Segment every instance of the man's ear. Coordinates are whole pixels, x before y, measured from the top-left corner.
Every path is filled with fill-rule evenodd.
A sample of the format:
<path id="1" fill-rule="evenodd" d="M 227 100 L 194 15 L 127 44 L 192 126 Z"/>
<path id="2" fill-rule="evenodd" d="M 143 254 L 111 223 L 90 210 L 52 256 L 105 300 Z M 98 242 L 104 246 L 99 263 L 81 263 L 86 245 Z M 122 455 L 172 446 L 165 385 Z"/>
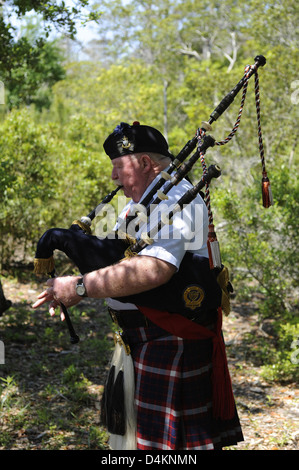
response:
<path id="1" fill-rule="evenodd" d="M 142 167 L 145 172 L 150 171 L 152 167 L 152 161 L 148 154 L 142 154 L 140 158 L 140 162 Z"/>

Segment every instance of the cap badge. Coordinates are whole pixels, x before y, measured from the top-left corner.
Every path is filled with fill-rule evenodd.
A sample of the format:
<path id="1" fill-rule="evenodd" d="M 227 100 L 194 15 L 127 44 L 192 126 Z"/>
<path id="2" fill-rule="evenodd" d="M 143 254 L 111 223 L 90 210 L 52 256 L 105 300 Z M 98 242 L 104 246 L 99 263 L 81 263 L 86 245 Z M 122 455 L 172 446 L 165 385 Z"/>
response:
<path id="1" fill-rule="evenodd" d="M 194 285 L 191 286 L 185 289 L 184 294 L 183 293 L 186 308 L 191 308 L 189 309 L 194 310 L 200 306 L 203 300 L 205 295 L 203 289 L 198 286 Z"/>
<path id="2" fill-rule="evenodd" d="M 131 144 L 126 136 L 124 136 L 123 139 L 122 144 L 122 148 L 127 149 L 129 148 Z"/>

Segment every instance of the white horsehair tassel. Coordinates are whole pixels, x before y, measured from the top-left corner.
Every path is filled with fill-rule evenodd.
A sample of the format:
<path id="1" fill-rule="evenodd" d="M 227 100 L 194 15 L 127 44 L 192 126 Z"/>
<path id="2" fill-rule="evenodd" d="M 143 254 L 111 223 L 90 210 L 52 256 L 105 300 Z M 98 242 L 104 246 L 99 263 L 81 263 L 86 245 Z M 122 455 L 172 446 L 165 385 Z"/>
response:
<path id="1" fill-rule="evenodd" d="M 132 357 L 118 340 L 115 345 L 115 348 L 111 364 L 115 366 L 115 378 L 119 370 L 123 370 L 124 376 L 125 413 L 126 417 L 126 432 L 124 436 L 120 435 L 110 434 L 109 440 L 109 444 L 112 450 L 136 450 L 136 432 L 137 428 L 136 415 L 136 410 L 134 400 L 134 393 L 135 389 L 134 378 L 134 369 Z"/>

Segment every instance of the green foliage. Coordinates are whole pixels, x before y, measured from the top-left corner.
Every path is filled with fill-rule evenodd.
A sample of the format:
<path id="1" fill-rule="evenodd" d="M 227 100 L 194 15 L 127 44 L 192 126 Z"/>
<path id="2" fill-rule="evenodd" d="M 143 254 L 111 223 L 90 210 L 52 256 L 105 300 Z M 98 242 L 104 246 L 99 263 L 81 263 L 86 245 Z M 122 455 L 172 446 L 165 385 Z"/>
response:
<path id="1" fill-rule="evenodd" d="M 161 127 L 162 117 L 159 111 L 163 105 L 161 86 L 153 69 L 140 61 L 114 65 L 108 69 L 97 64 L 83 62 L 69 64 L 67 71 L 67 80 L 61 81 L 54 86 L 54 101 L 51 111 L 57 114 L 58 119 L 62 116 L 62 122 L 66 124 L 65 117 L 81 115 L 85 117 L 91 130 L 91 137 L 97 136 L 96 142 L 101 146 L 108 133 L 119 123 L 120 117 L 124 116 L 127 122 L 138 120 L 145 121 L 145 117 L 154 125 Z"/>
<path id="2" fill-rule="evenodd" d="M 0 218 L 1 222 L 2 256 L 9 250 L 13 250 L 15 244 L 23 238 L 25 233 L 31 234 L 34 226 L 38 227 L 38 220 L 37 215 L 41 204 L 46 202 L 48 197 L 53 196 L 53 183 L 54 179 L 53 170 L 45 165 L 48 154 L 45 137 L 42 131 L 36 127 L 30 118 L 28 112 L 13 112 L 3 124 L 0 140 L 1 156 L 1 169 L 0 178 L 1 190 L 0 194 L 1 206 Z M 48 191 L 44 191 L 44 184 L 50 185 Z M 37 205 L 32 209 L 32 203 Z"/>
<path id="3" fill-rule="evenodd" d="M 5 345 L 5 364 L 1 364 L 0 377 L 0 420 L 1 424 L 0 449 L 57 450 L 106 449 L 107 434 L 100 422 L 100 400 L 106 373 L 106 369 L 110 354 L 108 346 L 105 350 L 99 349 L 97 342 L 106 341 L 112 349 L 113 342 L 106 337 L 110 331 L 110 324 L 97 301 L 93 306 L 86 305 L 83 313 L 77 305 L 77 314 L 85 315 L 76 327 L 81 340 L 74 348 L 70 346 L 69 337 L 66 326 L 58 318 L 54 319 L 43 312 L 32 311 L 30 302 L 24 302 L 21 309 L 19 301 L 24 284 L 19 284 L 17 298 L 8 314 L 1 318 L 1 338 Z M 16 278 L 11 284 L 19 283 Z M 36 288 L 35 282 L 31 287 Z"/>
<path id="4" fill-rule="evenodd" d="M 240 292 L 249 294 L 252 289 L 258 289 L 263 295 L 263 301 L 260 306 L 260 318 L 278 316 L 290 309 L 297 308 L 293 295 L 298 287 L 298 264 L 299 266 L 297 220 L 299 208 L 298 199 L 298 184 L 291 171 L 280 172 L 273 170 L 271 177 L 271 185 L 275 189 L 273 194 L 278 196 L 274 206 L 264 210 L 261 203 L 261 195 L 251 187 L 243 188 L 243 193 L 241 197 L 235 192 L 218 191 L 216 197 L 217 214 L 221 215 L 221 220 L 226 221 L 220 227 L 219 233 L 224 261 L 232 268 Z M 254 185 L 259 189 L 258 180 Z"/>
<path id="5" fill-rule="evenodd" d="M 298 90 L 298 4 L 293 0 L 271 1 L 266 4 L 252 0 L 242 4 L 233 1 L 173 0 L 125 2 L 115 0 L 101 3 L 102 16 L 98 39 L 89 50 L 91 61 L 67 63 L 63 72 L 57 46 L 27 30 L 28 39 L 15 40 L 11 26 L 0 19 L 0 73 L 5 74 L 11 111 L 2 117 L 0 140 L 1 161 L 0 174 L 0 221 L 2 262 L 9 263 L 17 254 L 16 249 L 22 243 L 25 253 L 32 259 L 35 242 L 47 228 L 58 226 L 68 227 L 73 220 L 90 212 L 111 189 L 110 164 L 102 149 L 103 140 L 120 121 L 132 122 L 136 120 L 157 127 L 167 136 L 172 152 L 176 155 L 224 97 L 243 76 L 245 65 L 253 63 L 256 54 L 266 55 L 266 66 L 259 69 L 261 120 L 267 170 L 274 198 L 274 206 L 264 210 L 261 201 L 261 169 L 259 153 L 253 76 L 250 81 L 240 126 L 236 135 L 229 144 L 209 149 L 206 156 L 207 164 L 218 163 L 222 170 L 222 177 L 211 185 L 211 201 L 215 224 L 224 263 L 228 265 L 232 274 L 236 293 L 239 298 L 259 292 L 259 319 L 272 318 L 283 324 L 285 318 L 292 325 L 298 310 L 298 216 L 298 137 L 294 129 L 299 113 Z M 33 7 L 45 20 L 64 27 L 72 35 L 80 8 L 67 12 L 64 2 L 59 6 L 54 2 L 14 2 L 18 13 L 22 15 Z M 218 142 L 229 134 L 237 117 L 242 93 L 213 126 L 212 134 Z M 193 182 L 201 178 L 202 170 L 199 163 L 192 173 Z M 284 333 L 278 329 L 276 334 L 283 339 Z M 80 5 L 85 8 L 88 2 L 81 0 Z M 41 111 L 36 114 L 33 104 Z"/>
<path id="6" fill-rule="evenodd" d="M 60 130 L 55 124 L 41 125 L 37 124 L 32 113 L 24 109 L 20 111 L 13 111 L 3 123 L 0 139 L 0 146 L 2 158 L 0 169 L 0 228 L 2 244 L 1 249 L 1 262 L 6 263 L 13 259 L 20 259 L 24 246 L 25 254 L 33 256 L 34 247 L 44 230 L 56 226 L 68 227 L 73 220 L 85 215 L 99 203 L 99 198 L 107 193 L 110 169 L 104 161 L 92 138 L 89 127 L 83 118 L 76 117 L 69 123 L 67 137 L 63 141 L 60 136 Z M 81 140 L 77 141 L 79 128 L 81 133 Z M 99 188 L 100 174 L 101 176 L 101 185 Z"/>
<path id="7" fill-rule="evenodd" d="M 5 84 L 6 104 L 9 109 L 34 103 L 38 110 L 49 108 L 52 98 L 52 92 L 51 88 L 54 83 L 64 78 L 65 72 L 62 63 L 64 59 L 61 49 L 52 41 L 48 41 L 48 36 L 53 27 L 59 29 L 63 28 L 64 32 L 68 32 L 69 36 L 74 39 L 76 32 L 76 23 L 80 18 L 82 23 L 98 19 L 100 15 L 93 11 L 88 15 L 86 11 L 82 13 L 81 8 L 87 8 L 89 1 L 81 0 L 73 8 L 67 7 L 63 1 L 59 6 L 56 2 L 16 1 L 18 0 L 8 1 L 0 18 L 0 79 Z M 10 23 L 10 19 L 13 14 L 18 18 L 27 21 L 26 27 L 21 27 L 19 32 L 16 32 L 17 28 Z M 32 20 L 32 16 L 26 16 L 27 12 L 35 11 L 36 25 Z"/>
<path id="8" fill-rule="evenodd" d="M 299 325 L 293 318 L 290 323 L 286 318 L 285 324 L 278 323 L 277 328 L 277 338 L 278 338 L 276 347 L 271 359 L 269 361 L 269 355 L 268 353 L 262 371 L 262 375 L 269 380 L 286 382 L 291 381 L 298 383 L 299 375 Z"/>
<path id="9" fill-rule="evenodd" d="M 23 104 L 28 105 L 34 103 L 36 107 L 40 110 L 44 107 L 49 108 L 51 101 L 52 93 L 51 88 L 54 83 L 65 77 L 65 72 L 62 64 L 63 56 L 61 51 L 54 42 L 46 42 L 44 38 L 38 37 L 38 34 L 30 33 L 28 27 L 28 33 L 26 36 L 26 29 L 24 35 L 18 39 L 15 39 L 10 31 L 6 31 L 6 35 L 2 34 L 0 45 L 1 56 L 0 63 L 0 77 L 5 87 L 5 102 L 8 109 L 19 107 Z M 6 26 L 2 19 L 0 19 L 0 32 L 4 30 Z"/>
<path id="10" fill-rule="evenodd" d="M 67 32 L 73 39 L 76 35 L 77 29 L 76 21 L 80 20 L 83 25 L 90 21 L 98 21 L 100 17 L 100 13 L 86 10 L 89 4 L 89 0 L 78 0 L 74 6 L 68 6 L 64 1 L 59 3 L 51 0 L 46 2 L 42 0 L 8 0 L 6 3 L 19 18 L 24 17 L 29 12 L 34 11 L 41 16 L 45 23 L 44 27 L 47 37 L 53 28 Z M 10 22 L 7 25 L 7 31 L 11 28 Z M 12 12 L 9 9 L 8 16 L 9 18 Z"/>
<path id="11" fill-rule="evenodd" d="M 62 64 L 62 53 L 54 43 L 46 43 L 40 42 L 31 46 L 25 38 L 21 38 L 14 46 L 13 55 L 16 60 L 8 74 L 2 69 L 6 92 L 6 101 L 9 108 L 18 107 L 23 104 L 29 105 L 33 103 L 39 111 L 44 108 L 49 108 L 52 98 L 52 93 L 51 88 L 54 83 L 64 78 L 65 74 Z"/>

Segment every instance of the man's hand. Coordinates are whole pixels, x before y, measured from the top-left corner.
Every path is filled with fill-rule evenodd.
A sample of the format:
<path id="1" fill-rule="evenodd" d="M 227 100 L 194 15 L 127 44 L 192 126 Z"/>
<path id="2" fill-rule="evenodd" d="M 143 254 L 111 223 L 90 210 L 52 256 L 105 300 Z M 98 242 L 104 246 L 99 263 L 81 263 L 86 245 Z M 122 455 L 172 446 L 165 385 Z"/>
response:
<path id="1" fill-rule="evenodd" d="M 76 294 L 76 285 L 80 276 L 66 276 L 64 277 L 59 277 L 51 279 L 47 281 L 48 288 L 38 295 L 37 300 L 32 306 L 33 308 L 37 308 L 45 303 L 49 303 L 49 312 L 51 316 L 55 315 L 55 309 L 60 306 L 60 302 L 64 304 L 66 308 L 73 306 L 79 303 L 83 299 Z M 64 320 L 64 315 L 61 309 L 61 319 Z"/>

